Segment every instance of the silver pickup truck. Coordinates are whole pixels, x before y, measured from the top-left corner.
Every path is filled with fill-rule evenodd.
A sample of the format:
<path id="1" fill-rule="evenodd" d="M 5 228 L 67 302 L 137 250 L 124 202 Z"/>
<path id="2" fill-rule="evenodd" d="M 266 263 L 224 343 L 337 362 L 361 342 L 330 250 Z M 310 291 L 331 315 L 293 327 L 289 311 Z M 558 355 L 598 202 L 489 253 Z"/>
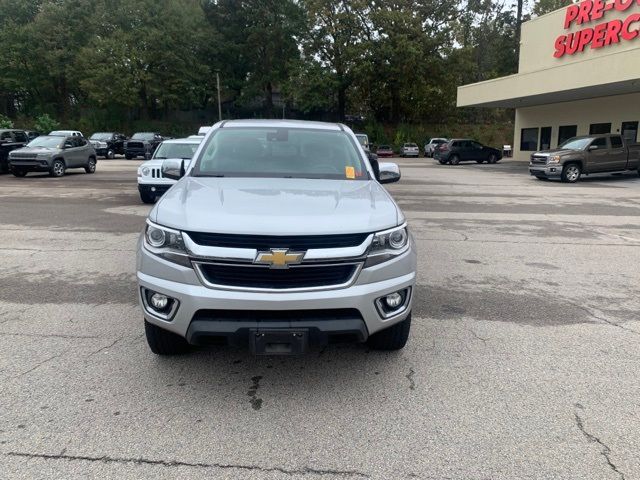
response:
<path id="1" fill-rule="evenodd" d="M 537 152 L 531 155 L 529 167 L 530 174 L 540 179 L 559 178 L 564 182 L 573 183 L 577 182 L 583 174 L 608 173 L 628 171 L 639 171 L 640 163 L 640 144 L 628 144 L 621 135 L 611 134 L 607 135 L 594 135 L 574 137 L 566 141 L 556 149 Z"/>
<path id="2" fill-rule="evenodd" d="M 378 163 L 375 156 L 364 151 L 353 132 L 343 125 L 314 122 L 262 120 L 234 120 L 215 124 L 205 137 L 190 163 L 173 159 L 163 161 L 162 177 L 178 180 L 152 208 L 138 247 L 137 279 L 147 341 L 154 354 L 172 354 L 187 351 L 190 344 L 220 343 L 248 347 L 254 354 L 301 354 L 310 347 L 335 342 L 366 342 L 373 349 L 396 350 L 404 346 L 409 335 L 417 259 L 415 245 L 403 213 L 381 184 L 400 180 L 400 172 L 395 164 Z"/>

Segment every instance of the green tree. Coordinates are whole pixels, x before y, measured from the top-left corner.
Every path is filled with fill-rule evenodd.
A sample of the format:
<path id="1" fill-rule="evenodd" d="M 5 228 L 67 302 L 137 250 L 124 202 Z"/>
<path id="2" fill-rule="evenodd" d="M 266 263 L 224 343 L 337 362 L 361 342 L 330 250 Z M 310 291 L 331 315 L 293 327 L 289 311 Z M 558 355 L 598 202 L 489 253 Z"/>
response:
<path id="1" fill-rule="evenodd" d="M 210 0 L 204 3 L 205 12 L 220 41 L 220 67 L 226 84 L 236 91 L 236 100 L 242 105 L 252 105 L 258 98 L 262 98 L 263 115 L 270 117 L 274 115 L 274 88 L 281 88 L 290 76 L 294 74 L 292 66 L 297 64 L 299 36 L 304 29 L 304 16 L 302 10 L 296 1 L 290 0 L 226 0 L 214 1 Z"/>
<path id="2" fill-rule="evenodd" d="M 572 0 L 538 0 L 534 5 L 532 10 L 532 14 L 537 17 L 554 11 L 559 9 L 564 8 L 574 3 Z"/>
<path id="3" fill-rule="evenodd" d="M 48 114 L 42 114 L 36 118 L 34 126 L 35 130 L 41 133 L 46 134 L 52 131 L 57 129 L 59 126 L 59 122 L 58 122 Z"/>

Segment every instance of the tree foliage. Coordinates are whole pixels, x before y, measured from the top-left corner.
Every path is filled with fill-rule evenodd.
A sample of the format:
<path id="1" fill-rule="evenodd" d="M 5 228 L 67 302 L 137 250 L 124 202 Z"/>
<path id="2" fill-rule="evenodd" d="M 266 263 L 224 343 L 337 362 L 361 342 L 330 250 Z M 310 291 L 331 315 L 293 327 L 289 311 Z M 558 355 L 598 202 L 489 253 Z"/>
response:
<path id="1" fill-rule="evenodd" d="M 119 128 L 145 120 L 172 121 L 183 112 L 198 112 L 209 121 L 216 117 L 216 72 L 221 76 L 221 95 L 226 116 L 279 117 L 283 108 L 289 116 L 320 119 L 344 119 L 351 115 L 386 124 L 462 121 L 485 121 L 502 112 L 474 112 L 455 109 L 456 86 L 516 72 L 518 19 L 514 11 L 492 0 L 345 0 L 0 0 L 0 113 L 13 118 L 46 114 L 81 128 Z M 533 9 L 539 14 L 567 0 L 540 0 Z"/>

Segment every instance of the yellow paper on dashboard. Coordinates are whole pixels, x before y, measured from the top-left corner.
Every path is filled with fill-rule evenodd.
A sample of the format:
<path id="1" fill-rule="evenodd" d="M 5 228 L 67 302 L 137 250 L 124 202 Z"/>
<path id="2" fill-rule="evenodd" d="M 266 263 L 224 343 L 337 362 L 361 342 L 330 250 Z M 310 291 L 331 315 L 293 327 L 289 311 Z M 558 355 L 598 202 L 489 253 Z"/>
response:
<path id="1" fill-rule="evenodd" d="M 347 179 L 355 179 L 355 168 L 352 166 L 346 166 L 345 169 L 345 174 Z"/>

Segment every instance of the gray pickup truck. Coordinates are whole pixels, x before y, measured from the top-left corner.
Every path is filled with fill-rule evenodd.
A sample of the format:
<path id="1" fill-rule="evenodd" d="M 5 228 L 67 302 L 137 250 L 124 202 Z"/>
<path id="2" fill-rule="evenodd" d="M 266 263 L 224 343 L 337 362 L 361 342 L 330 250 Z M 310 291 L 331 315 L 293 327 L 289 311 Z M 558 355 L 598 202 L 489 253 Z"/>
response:
<path id="1" fill-rule="evenodd" d="M 583 174 L 608 173 L 628 171 L 639 171 L 640 163 L 640 144 L 628 144 L 621 135 L 611 134 L 607 135 L 594 135 L 574 137 L 566 141 L 556 149 L 537 152 L 531 155 L 529 167 L 530 174 L 540 179 L 559 178 L 564 182 L 573 183 L 577 182 Z"/>

